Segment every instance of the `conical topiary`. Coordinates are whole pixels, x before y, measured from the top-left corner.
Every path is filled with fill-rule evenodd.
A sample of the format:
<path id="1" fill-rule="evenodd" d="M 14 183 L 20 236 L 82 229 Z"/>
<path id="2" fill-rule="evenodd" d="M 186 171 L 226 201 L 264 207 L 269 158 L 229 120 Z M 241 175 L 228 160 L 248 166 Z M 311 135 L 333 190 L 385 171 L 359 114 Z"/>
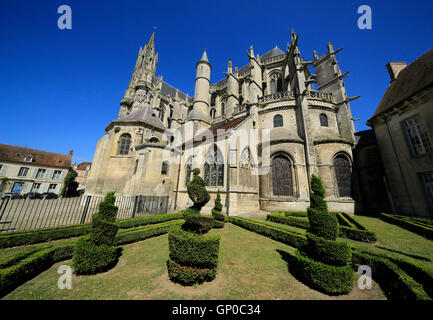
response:
<path id="1" fill-rule="evenodd" d="M 217 221 L 214 223 L 214 227 L 223 227 L 224 225 L 224 216 L 222 213 L 222 207 L 220 193 L 219 189 L 218 189 L 216 198 L 215 199 L 215 204 L 213 209 L 212 210 L 212 214 L 213 218 Z"/>
<path id="2" fill-rule="evenodd" d="M 117 263 L 118 255 L 118 251 L 115 245 L 115 238 L 118 230 L 118 226 L 115 222 L 118 209 L 114 204 L 115 202 L 114 192 L 109 192 L 99 206 L 99 211 L 93 215 L 91 230 L 90 234 L 82 237 L 78 240 L 74 249 L 73 262 L 74 272 L 77 274 L 94 274 L 108 270 Z"/>
<path id="3" fill-rule="evenodd" d="M 328 212 L 327 204 L 325 200 L 325 190 L 320 179 L 316 176 L 312 174 L 311 185 L 310 205 L 307 209 L 310 226 L 309 232 L 307 232 L 307 244 L 299 250 L 296 251 L 296 258 L 297 262 L 295 271 L 302 280 L 313 288 L 328 294 L 342 294 L 350 292 L 353 286 L 354 278 L 354 272 L 349 264 L 351 260 L 351 251 L 349 246 L 344 242 L 339 242 L 335 241 L 338 235 L 338 222 L 334 213 Z"/>
<path id="4" fill-rule="evenodd" d="M 206 233 L 212 228 L 214 221 L 213 217 L 208 217 L 200 215 L 200 209 L 209 201 L 210 197 L 205 187 L 205 183 L 199 175 L 199 169 L 193 169 L 194 177 L 187 185 L 188 194 L 194 203 L 190 208 L 184 210 L 184 215 L 185 223 L 181 226 L 174 227 L 169 233 L 169 249 L 170 253 L 167 265 L 169 278 L 173 281 L 185 285 L 192 285 L 206 281 L 210 281 L 215 278 L 218 259 L 219 245 L 220 237 L 216 235 L 207 235 Z"/>

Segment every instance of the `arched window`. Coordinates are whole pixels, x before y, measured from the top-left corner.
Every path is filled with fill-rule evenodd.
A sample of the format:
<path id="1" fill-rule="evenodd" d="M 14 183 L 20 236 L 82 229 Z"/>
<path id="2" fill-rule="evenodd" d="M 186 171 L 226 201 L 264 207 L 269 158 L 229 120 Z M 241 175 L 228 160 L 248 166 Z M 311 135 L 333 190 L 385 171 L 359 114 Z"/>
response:
<path id="1" fill-rule="evenodd" d="M 131 143 L 131 135 L 127 133 L 125 133 L 120 136 L 118 154 L 121 155 L 127 155 L 129 152 L 130 147 Z"/>
<path id="2" fill-rule="evenodd" d="M 161 169 L 161 174 L 165 174 L 164 175 L 168 173 L 168 161 L 163 161 Z"/>
<path id="3" fill-rule="evenodd" d="M 328 117 L 324 114 L 320 114 L 320 125 L 324 127 L 328 127 Z"/>
<path id="4" fill-rule="evenodd" d="M 277 82 L 277 92 L 282 92 L 282 81 L 281 77 L 278 77 Z"/>
<path id="5" fill-rule="evenodd" d="M 292 165 L 290 160 L 286 156 L 278 155 L 272 159 L 272 183 L 273 195 L 280 196 L 294 196 L 293 188 Z"/>
<path id="6" fill-rule="evenodd" d="M 225 105 L 223 102 L 221 105 L 221 115 L 224 116 L 225 114 Z"/>
<path id="7" fill-rule="evenodd" d="M 153 138 L 150 138 L 149 142 L 152 143 L 159 143 L 159 139 L 155 137 L 151 137 Z"/>
<path id="8" fill-rule="evenodd" d="M 349 160 L 345 156 L 339 155 L 334 159 L 333 163 L 335 174 L 336 181 L 337 185 L 338 195 L 340 197 L 351 197 L 351 169 Z"/>
<path id="9" fill-rule="evenodd" d="M 278 115 L 275 115 L 273 119 L 274 125 L 275 128 L 279 127 L 283 127 L 283 119 L 281 115 L 277 114 Z"/>
<path id="10" fill-rule="evenodd" d="M 207 154 L 204 166 L 204 180 L 208 186 L 223 186 L 224 174 L 224 165 L 223 158 L 216 145 L 213 145 Z"/>
<path id="11" fill-rule="evenodd" d="M 276 79 L 272 79 L 270 82 L 270 90 L 271 92 L 269 93 L 274 94 L 276 93 L 277 86 L 276 85 Z"/>
<path id="12" fill-rule="evenodd" d="M 215 109 L 211 109 L 210 111 L 210 115 L 211 119 L 215 119 L 216 114 L 216 110 Z"/>

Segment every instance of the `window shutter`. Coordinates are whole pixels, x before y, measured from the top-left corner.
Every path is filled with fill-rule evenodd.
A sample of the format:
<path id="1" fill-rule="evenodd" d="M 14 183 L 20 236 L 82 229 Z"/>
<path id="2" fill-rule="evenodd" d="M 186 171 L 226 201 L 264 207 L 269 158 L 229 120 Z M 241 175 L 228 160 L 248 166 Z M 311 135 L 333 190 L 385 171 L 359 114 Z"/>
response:
<path id="1" fill-rule="evenodd" d="M 35 179 L 38 171 L 38 168 L 34 168 L 34 169 L 33 173 L 32 178 Z"/>
<path id="2" fill-rule="evenodd" d="M 54 171 L 55 170 L 49 169 L 48 168 L 45 174 L 45 179 L 50 180 L 52 180 Z"/>
<path id="3" fill-rule="evenodd" d="M 62 181 L 64 181 L 65 175 L 66 177 L 66 173 L 67 171 L 66 170 L 62 170 L 61 173 L 59 180 Z"/>

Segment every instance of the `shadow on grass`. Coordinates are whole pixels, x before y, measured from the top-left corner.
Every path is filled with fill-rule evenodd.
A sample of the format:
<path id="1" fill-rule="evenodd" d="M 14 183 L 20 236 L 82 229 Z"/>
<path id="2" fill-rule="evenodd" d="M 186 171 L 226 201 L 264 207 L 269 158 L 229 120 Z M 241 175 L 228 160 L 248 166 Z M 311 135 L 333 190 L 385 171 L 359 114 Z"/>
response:
<path id="1" fill-rule="evenodd" d="M 381 246 L 376 245 L 375 247 L 392 252 L 404 255 L 418 260 L 425 261 L 431 261 L 431 259 L 421 256 L 409 254 L 406 253 L 398 250 L 391 249 Z"/>

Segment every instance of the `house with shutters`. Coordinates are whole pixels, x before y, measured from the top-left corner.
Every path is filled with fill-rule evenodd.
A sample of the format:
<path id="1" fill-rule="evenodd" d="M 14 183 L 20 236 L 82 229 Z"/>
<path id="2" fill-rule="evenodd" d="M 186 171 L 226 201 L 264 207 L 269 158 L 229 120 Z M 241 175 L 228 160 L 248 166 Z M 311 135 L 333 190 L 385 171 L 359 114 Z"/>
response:
<path id="1" fill-rule="evenodd" d="M 65 176 L 72 164 L 72 150 L 67 154 L 63 154 L 4 144 L 0 144 L 0 178 L 3 184 L 2 193 L 11 192 L 22 194 L 29 192 L 39 192 L 37 193 L 51 192 L 59 194 L 61 190 Z"/>

